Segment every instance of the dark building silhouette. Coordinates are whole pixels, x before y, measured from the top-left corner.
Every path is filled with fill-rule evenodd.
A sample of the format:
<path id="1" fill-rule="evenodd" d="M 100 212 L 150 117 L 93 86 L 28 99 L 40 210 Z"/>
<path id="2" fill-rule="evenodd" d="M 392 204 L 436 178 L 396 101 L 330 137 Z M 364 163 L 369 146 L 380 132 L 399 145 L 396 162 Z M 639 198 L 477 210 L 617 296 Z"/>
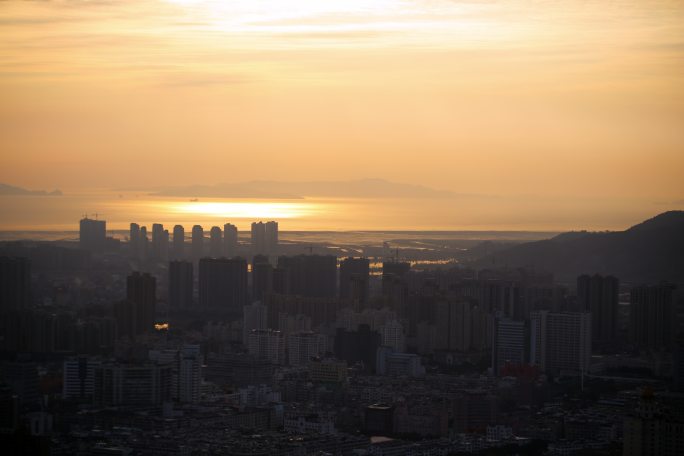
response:
<path id="1" fill-rule="evenodd" d="M 183 259 L 185 256 L 185 233 L 183 225 L 175 225 L 173 231 L 173 236 L 172 259 Z"/>
<path id="2" fill-rule="evenodd" d="M 287 294 L 289 290 L 288 270 L 283 267 L 277 267 L 273 269 L 272 276 L 272 292 L 279 294 Z"/>
<path id="3" fill-rule="evenodd" d="M 253 254 L 263 254 L 267 253 L 266 248 L 265 226 L 263 222 L 253 222 L 251 225 L 251 246 Z"/>
<path id="4" fill-rule="evenodd" d="M 368 258 L 353 258 L 349 257 L 341 261 L 340 266 L 340 275 L 339 294 L 340 298 L 356 300 L 363 307 L 368 300 L 369 294 L 369 278 L 370 264 Z"/>
<path id="5" fill-rule="evenodd" d="M 676 322 L 674 307 L 674 297 L 675 285 L 666 283 L 653 286 L 640 286 L 632 288 L 630 295 L 630 317 L 629 326 L 630 340 L 642 349 L 668 349 L 672 347 L 675 338 Z"/>
<path id="6" fill-rule="evenodd" d="M 361 324 L 357 331 L 348 331 L 343 328 L 338 328 L 335 337 L 334 348 L 335 356 L 339 359 L 347 361 L 349 364 L 362 363 L 366 372 L 374 372 L 376 364 L 376 352 L 381 343 L 381 337 L 379 333 L 371 330 L 369 326 Z"/>
<path id="7" fill-rule="evenodd" d="M 673 353 L 673 388 L 675 391 L 684 392 L 684 328 L 682 328 L 675 338 Z"/>
<path id="8" fill-rule="evenodd" d="M 209 256 L 217 258 L 223 256 L 223 242 L 221 228 L 217 226 L 215 226 L 210 229 L 209 250 Z"/>
<path id="9" fill-rule="evenodd" d="M 264 224 L 264 235 L 265 249 L 267 254 L 277 254 L 279 240 L 278 233 L 278 222 L 274 221 L 269 221 Z"/>
<path id="10" fill-rule="evenodd" d="M 224 224 L 224 240 L 223 255 L 227 257 L 233 257 L 237 255 L 238 239 L 238 230 L 236 226 L 229 223 Z"/>
<path id="11" fill-rule="evenodd" d="M 383 279 L 385 276 L 392 275 L 398 277 L 404 277 L 410 270 L 410 263 L 406 262 L 391 261 L 387 262 L 383 262 L 383 271 L 382 269 Z"/>
<path id="12" fill-rule="evenodd" d="M 26 258 L 0 257 L 0 311 L 12 309 L 21 309 L 26 308 L 30 305 L 31 289 L 31 262 Z"/>
<path id="13" fill-rule="evenodd" d="M 529 325 L 524 321 L 513 320 L 505 317 L 499 313 L 494 320 L 492 331 L 492 370 L 494 375 L 498 376 L 505 365 L 518 366 L 522 366 L 528 362 L 529 358 Z"/>
<path id="14" fill-rule="evenodd" d="M 264 294 L 273 291 L 273 267 L 269 262 L 267 256 L 260 255 L 256 255 L 253 260 L 252 269 L 252 300 L 261 300 Z"/>
<path id="15" fill-rule="evenodd" d="M 386 436 L 391 436 L 394 432 L 394 421 L 395 409 L 394 405 L 382 404 L 373 404 L 365 408 L 364 413 L 363 429 L 365 433 L 373 435 Z"/>
<path id="16" fill-rule="evenodd" d="M 199 262 L 199 301 L 201 307 L 225 310 L 236 316 L 241 315 L 242 308 L 247 302 L 247 290 L 248 286 L 247 263 L 245 259 L 237 257 L 232 259 L 220 258 L 216 259 L 210 258 L 202 258 Z"/>
<path id="17" fill-rule="evenodd" d="M 583 275 L 578 277 L 577 282 L 577 296 L 578 310 L 581 312 L 590 312 L 592 315 L 591 319 L 592 329 L 592 341 L 597 344 L 602 345 L 610 343 L 615 339 L 618 307 L 619 281 L 617 278 L 610 276 L 590 275 Z"/>
<path id="18" fill-rule="evenodd" d="M 192 259 L 196 261 L 204 255 L 204 232 L 202 226 L 198 225 L 194 225 L 192 229 L 192 236 L 191 245 Z"/>
<path id="19" fill-rule="evenodd" d="M 192 308 L 193 294 L 193 262 L 177 260 L 169 262 L 169 290 L 168 297 L 169 307 L 173 309 Z"/>
<path id="20" fill-rule="evenodd" d="M 410 270 L 410 263 L 404 262 L 393 261 L 391 262 L 383 262 L 382 281 L 382 294 L 388 302 L 389 306 L 400 314 L 400 316 L 405 317 L 407 312 L 408 286 L 405 278 Z"/>
<path id="21" fill-rule="evenodd" d="M 135 303 L 126 299 L 124 299 L 115 303 L 113 307 L 117 330 L 117 337 L 126 336 L 133 337 L 139 333 L 138 328 L 137 309 Z"/>
<path id="22" fill-rule="evenodd" d="M 127 277 L 127 286 L 126 301 L 134 306 L 134 316 L 135 322 L 133 331 L 134 335 L 153 331 L 155 322 L 156 310 L 156 279 L 148 273 L 141 274 L 138 272 L 134 272 Z"/>
<path id="23" fill-rule="evenodd" d="M 169 235 L 168 230 L 164 230 L 163 225 L 158 223 L 154 223 L 152 227 L 152 258 L 155 260 L 164 260 L 168 258 L 168 251 Z"/>
<path id="24" fill-rule="evenodd" d="M 80 220 L 79 239 L 79 243 L 81 248 L 91 251 L 103 251 L 106 245 L 106 222 L 103 220 L 95 220 L 86 217 Z"/>
<path id="25" fill-rule="evenodd" d="M 337 293 L 337 257 L 330 255 L 299 255 L 295 256 L 282 256 L 278 258 L 278 267 L 286 270 L 285 274 L 286 290 L 284 294 L 290 294 L 308 297 L 335 297 Z"/>
<path id="26" fill-rule="evenodd" d="M 129 231 L 129 255 L 133 258 L 139 258 L 140 252 L 139 254 L 140 248 L 140 226 L 136 223 L 131 223 Z"/>
<path id="27" fill-rule="evenodd" d="M 144 225 L 140 229 L 138 244 L 138 258 L 144 260 L 148 258 L 149 250 L 149 240 L 147 234 L 147 229 Z"/>
<path id="28" fill-rule="evenodd" d="M 450 351 L 467 352 L 471 347 L 471 334 L 473 327 L 471 313 L 471 303 L 461 300 L 445 299 L 439 301 L 436 306 L 436 340 L 437 348 Z"/>

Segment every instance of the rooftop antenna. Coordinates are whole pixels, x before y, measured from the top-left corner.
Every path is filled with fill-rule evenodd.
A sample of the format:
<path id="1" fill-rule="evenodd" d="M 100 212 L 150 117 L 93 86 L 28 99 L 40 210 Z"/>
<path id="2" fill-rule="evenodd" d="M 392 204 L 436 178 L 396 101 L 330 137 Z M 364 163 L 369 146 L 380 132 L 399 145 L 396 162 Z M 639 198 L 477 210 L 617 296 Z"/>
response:
<path id="1" fill-rule="evenodd" d="M 83 216 L 84 219 L 87 219 L 88 218 L 88 214 L 86 212 Z"/>
<path id="2" fill-rule="evenodd" d="M 396 248 L 395 251 L 395 262 L 399 262 L 399 248 Z"/>
<path id="3" fill-rule="evenodd" d="M 309 254 L 312 255 L 313 253 L 313 247 L 311 244 L 309 247 Z"/>

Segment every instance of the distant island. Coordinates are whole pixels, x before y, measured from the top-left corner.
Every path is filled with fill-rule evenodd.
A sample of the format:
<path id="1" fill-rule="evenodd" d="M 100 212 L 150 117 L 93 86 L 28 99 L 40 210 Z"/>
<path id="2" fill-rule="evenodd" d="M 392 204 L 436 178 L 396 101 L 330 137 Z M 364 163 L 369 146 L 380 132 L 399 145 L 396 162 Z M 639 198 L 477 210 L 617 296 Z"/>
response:
<path id="1" fill-rule="evenodd" d="M 29 195 L 38 196 L 62 196 L 63 194 L 61 190 L 57 189 L 49 192 L 44 190 L 30 190 L 19 187 L 6 184 L 0 182 L 0 195 L 5 196 L 31 196 Z"/>

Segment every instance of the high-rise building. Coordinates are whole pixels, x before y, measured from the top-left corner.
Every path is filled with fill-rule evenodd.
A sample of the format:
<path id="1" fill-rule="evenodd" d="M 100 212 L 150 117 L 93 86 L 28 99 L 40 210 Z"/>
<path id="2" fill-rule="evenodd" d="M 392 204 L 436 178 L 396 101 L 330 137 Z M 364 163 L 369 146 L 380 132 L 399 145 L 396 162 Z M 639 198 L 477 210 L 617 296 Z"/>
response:
<path id="1" fill-rule="evenodd" d="M 655 397 L 652 390 L 648 388 L 643 391 L 642 396 L 636 409 L 624 418 L 623 437 L 623 456 L 676 456 L 684 454 L 684 408 L 680 398 L 674 397 L 660 399 Z M 670 404 L 667 399 L 671 399 Z"/>
<path id="2" fill-rule="evenodd" d="M 319 383 L 341 384 L 347 382 L 348 378 L 348 367 L 346 362 L 330 358 L 322 358 L 318 359 L 312 359 L 309 363 L 309 377 L 312 382 Z"/>
<path id="3" fill-rule="evenodd" d="M 30 261 L 26 258 L 0 257 L 0 311 L 12 309 L 21 309 L 29 307 L 31 294 L 31 266 Z"/>
<path id="4" fill-rule="evenodd" d="M 448 299 L 438 302 L 436 308 L 436 312 L 437 348 L 447 350 L 464 352 L 470 350 L 472 324 L 471 315 L 471 305 L 468 301 Z"/>
<path id="5" fill-rule="evenodd" d="M 163 225 L 158 223 L 154 223 L 152 229 L 152 257 L 154 260 L 161 261 L 168 259 L 168 247 L 169 235 L 168 230 L 164 230 Z"/>
<path id="6" fill-rule="evenodd" d="M 343 328 L 337 328 L 334 343 L 334 352 L 336 357 L 346 361 L 350 364 L 358 363 L 362 363 L 366 372 L 373 372 L 376 367 L 376 361 L 377 349 L 380 345 L 381 341 L 381 337 L 379 333 L 371 330 L 368 325 L 363 324 L 359 326 L 357 331 L 348 331 Z"/>
<path id="7" fill-rule="evenodd" d="M 104 250 L 106 243 L 106 221 L 100 220 L 90 219 L 86 217 L 80 220 L 79 241 L 80 247 L 86 250 L 93 251 L 100 251 Z"/>
<path id="8" fill-rule="evenodd" d="M 175 225 L 173 231 L 173 238 L 172 259 L 183 259 L 185 256 L 185 236 L 184 227 L 181 225 Z"/>
<path id="9" fill-rule="evenodd" d="M 192 229 L 192 235 L 191 246 L 192 258 L 196 261 L 204 255 L 204 232 L 202 226 L 198 225 L 194 225 Z"/>
<path id="10" fill-rule="evenodd" d="M 95 369 L 102 364 L 99 359 L 86 356 L 79 356 L 65 360 L 63 366 L 63 390 L 62 397 L 65 399 L 88 400 L 92 400 L 94 392 L 95 374 Z"/>
<path id="11" fill-rule="evenodd" d="M 530 327 L 530 362 L 546 372 L 587 372 L 589 367 L 592 353 L 591 336 L 591 312 L 560 312 L 538 311 L 531 314 Z"/>
<path id="12" fill-rule="evenodd" d="M 134 272 L 127 277 L 127 289 L 126 300 L 134 305 L 135 309 L 135 334 L 153 331 L 156 317 L 156 279 L 148 273 L 141 274 L 138 272 Z"/>
<path id="13" fill-rule="evenodd" d="M 350 257 L 340 261 L 340 270 L 339 297 L 345 299 L 350 299 L 356 301 L 360 304 L 359 308 L 363 308 L 367 302 L 369 297 L 369 278 L 370 264 L 368 258 L 354 258 Z"/>
<path id="14" fill-rule="evenodd" d="M 268 329 L 268 308 L 259 302 L 254 302 L 251 304 L 243 307 L 243 343 L 246 347 L 248 342 L 248 337 L 251 331 L 255 329 Z"/>
<path id="15" fill-rule="evenodd" d="M 167 365 L 161 366 L 153 363 L 143 364 L 128 364 L 106 363 L 95 367 L 94 398 L 94 403 L 100 406 L 123 405 L 159 405 L 172 399 L 172 367 Z"/>
<path id="16" fill-rule="evenodd" d="M 279 241 L 278 236 L 278 222 L 274 221 L 269 221 L 264 224 L 264 237 L 265 249 L 267 254 L 273 255 L 277 254 L 278 250 L 278 245 Z"/>
<path id="17" fill-rule="evenodd" d="M 215 226 L 210 229 L 209 250 L 209 256 L 216 258 L 223 256 L 223 242 L 221 228 L 217 226 Z"/>
<path id="18" fill-rule="evenodd" d="M 253 260 L 252 269 L 252 300 L 261 300 L 264 294 L 273 291 L 273 266 L 268 262 L 268 257 L 261 255 L 255 255 Z"/>
<path id="19" fill-rule="evenodd" d="M 192 307 L 193 297 L 193 266 L 192 262 L 186 261 L 177 260 L 169 262 L 169 285 L 168 300 L 170 309 L 187 309 Z"/>
<path id="20" fill-rule="evenodd" d="M 676 334 L 676 319 L 674 301 L 675 285 L 666 283 L 653 286 L 640 286 L 632 288 L 630 295 L 630 315 L 629 326 L 630 340 L 639 347 L 643 349 L 668 349 L 672 347 Z"/>
<path id="21" fill-rule="evenodd" d="M 140 246 L 140 226 L 136 223 L 131 223 L 129 233 L 129 254 L 131 257 L 136 259 L 140 257 L 140 252 L 139 254 Z"/>
<path id="22" fill-rule="evenodd" d="M 182 403 L 196 403 L 200 400 L 202 376 L 201 377 L 202 361 L 202 357 L 199 345 L 184 345 L 180 351 L 178 365 L 178 400 Z"/>
<path id="23" fill-rule="evenodd" d="M 499 376 L 502 368 L 508 364 L 519 366 L 527 363 L 526 348 L 526 331 L 525 322 L 508 319 L 499 314 L 495 317 L 492 334 L 493 335 L 492 346 L 492 370 L 495 376 Z"/>
<path id="24" fill-rule="evenodd" d="M 225 310 L 236 316 L 240 315 L 247 300 L 247 289 L 248 285 L 247 270 L 247 263 L 245 259 L 237 257 L 232 259 L 220 258 L 216 259 L 204 258 L 199 261 L 199 298 L 200 306 L 204 308 L 212 308 Z"/>
<path id="25" fill-rule="evenodd" d="M 249 354 L 272 364 L 284 364 L 285 360 L 285 341 L 283 335 L 280 331 L 268 329 L 255 329 L 250 331 L 248 338 L 247 348 Z"/>
<path id="26" fill-rule="evenodd" d="M 410 270 L 410 263 L 406 262 L 394 261 L 384 261 L 383 264 L 383 268 L 382 272 L 383 280 L 386 276 L 405 277 Z"/>
<path id="27" fill-rule="evenodd" d="M 277 294 L 288 294 L 290 289 L 289 282 L 289 277 L 288 270 L 284 267 L 275 267 L 272 272 L 272 291 Z"/>
<path id="28" fill-rule="evenodd" d="M 425 369 L 422 364 L 420 356 L 416 354 L 410 354 L 401 352 L 397 352 L 388 347 L 381 347 L 377 349 L 376 372 L 379 375 L 385 375 L 394 377 L 405 376 L 413 378 L 423 377 L 425 374 Z"/>
<path id="29" fill-rule="evenodd" d="M 287 294 L 298 295 L 308 297 L 335 297 L 337 293 L 337 257 L 330 255 L 298 255 L 296 256 L 280 256 L 278 259 L 278 268 L 286 269 L 287 281 Z M 276 289 L 276 284 L 274 279 L 274 292 Z"/>
<path id="30" fill-rule="evenodd" d="M 403 325 L 395 319 L 387 322 L 380 328 L 380 332 L 382 339 L 382 346 L 391 348 L 395 352 L 403 353 L 405 349 L 406 343 L 405 333 Z"/>
<path id="31" fill-rule="evenodd" d="M 307 332 L 298 332 L 287 335 L 287 344 L 288 364 L 292 366 L 307 366 L 311 360 L 325 353 L 327 348 L 326 343 L 326 337 L 321 334 L 309 331 Z"/>
<path id="32" fill-rule="evenodd" d="M 253 222 L 251 225 L 251 242 L 252 254 L 267 254 L 266 243 L 266 238 L 265 227 L 264 223 L 260 221 L 261 222 Z"/>
<path id="33" fill-rule="evenodd" d="M 408 309 L 408 292 L 407 275 L 410 270 L 410 263 L 394 261 L 386 262 L 383 262 L 382 280 L 381 284 L 382 288 L 382 294 L 390 308 L 398 312 L 401 317 L 407 317 Z"/>
<path id="34" fill-rule="evenodd" d="M 138 258 L 141 260 L 147 260 L 150 248 L 149 247 L 149 240 L 147 234 L 147 229 L 144 225 L 140 229 L 138 244 Z"/>
<path id="35" fill-rule="evenodd" d="M 229 223 L 224 224 L 224 249 L 223 254 L 227 257 L 233 257 L 237 255 L 238 239 L 238 230 L 236 226 Z"/>
<path id="36" fill-rule="evenodd" d="M 602 345 L 612 342 L 615 339 L 618 315 L 619 280 L 616 277 L 595 275 L 594 276 L 582 275 L 577 278 L 577 293 L 578 307 L 580 312 L 591 312 L 592 330 L 592 339 L 595 344 Z"/>

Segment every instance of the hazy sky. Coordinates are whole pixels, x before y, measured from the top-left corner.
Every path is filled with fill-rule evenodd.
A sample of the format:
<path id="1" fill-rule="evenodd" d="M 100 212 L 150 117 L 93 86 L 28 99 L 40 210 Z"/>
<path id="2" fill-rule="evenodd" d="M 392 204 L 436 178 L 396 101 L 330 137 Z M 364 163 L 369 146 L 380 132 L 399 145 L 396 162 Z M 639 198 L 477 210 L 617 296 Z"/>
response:
<path id="1" fill-rule="evenodd" d="M 555 197 L 581 211 L 582 201 L 591 200 L 595 214 L 619 205 L 654 214 L 653 204 L 683 206 L 684 180 L 684 1 L 673 1 L 391 0 L 134 0 L 70 1 L 0 2 L 0 182 L 32 188 L 64 189 L 228 182 L 256 179 L 343 179 L 378 177 L 460 192 L 545 201 L 546 211 Z"/>

